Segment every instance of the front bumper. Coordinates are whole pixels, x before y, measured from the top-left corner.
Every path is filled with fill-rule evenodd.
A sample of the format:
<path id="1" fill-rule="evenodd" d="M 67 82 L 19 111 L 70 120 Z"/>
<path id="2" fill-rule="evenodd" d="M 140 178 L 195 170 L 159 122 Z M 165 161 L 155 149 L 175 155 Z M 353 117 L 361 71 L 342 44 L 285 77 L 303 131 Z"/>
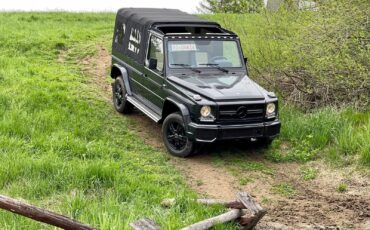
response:
<path id="1" fill-rule="evenodd" d="M 267 137 L 272 138 L 278 135 L 280 131 L 281 124 L 279 120 L 274 121 L 252 124 L 225 125 L 217 125 L 199 124 L 191 122 L 188 125 L 187 133 L 189 138 L 198 142 L 213 142 L 217 140 L 237 139 L 252 138 L 256 138 Z"/>

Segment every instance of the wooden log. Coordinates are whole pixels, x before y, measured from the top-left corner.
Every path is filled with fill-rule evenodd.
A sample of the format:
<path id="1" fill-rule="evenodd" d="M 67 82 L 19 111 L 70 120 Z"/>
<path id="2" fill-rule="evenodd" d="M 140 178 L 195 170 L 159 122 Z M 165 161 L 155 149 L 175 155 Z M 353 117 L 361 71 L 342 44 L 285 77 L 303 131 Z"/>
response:
<path id="1" fill-rule="evenodd" d="M 236 196 L 240 202 L 242 202 L 245 207 L 245 208 L 249 210 L 250 214 L 245 215 L 240 218 L 239 222 L 243 227 L 242 229 L 246 230 L 253 229 L 260 220 L 266 213 L 267 211 L 260 206 L 251 196 L 251 195 L 245 192 L 238 192 Z"/>
<path id="2" fill-rule="evenodd" d="M 48 211 L 19 201 L 5 196 L 0 195 L 0 208 L 20 215 L 27 217 L 36 221 L 42 222 L 53 226 L 68 230 L 96 230 L 98 229 L 87 225 L 80 223 L 65 216 Z"/>
<path id="3" fill-rule="evenodd" d="M 241 209 L 233 209 L 231 210 L 218 216 L 213 217 L 196 223 L 186 227 L 181 230 L 205 230 L 210 228 L 218 224 L 224 223 L 235 220 L 244 215 L 245 215 L 245 211 L 244 211 Z"/>
<path id="4" fill-rule="evenodd" d="M 239 201 L 228 201 L 216 199 L 197 199 L 196 202 L 200 204 L 207 205 L 222 205 L 226 207 L 226 208 L 239 209 L 243 209 L 245 208 L 243 204 Z M 174 199 L 164 199 L 161 203 L 162 206 L 166 207 L 170 207 L 176 204 L 176 200 Z"/>
<path id="5" fill-rule="evenodd" d="M 162 228 L 153 221 L 149 219 L 145 218 L 143 219 L 141 219 L 135 222 L 130 224 L 131 227 L 136 230 L 162 230 Z"/>

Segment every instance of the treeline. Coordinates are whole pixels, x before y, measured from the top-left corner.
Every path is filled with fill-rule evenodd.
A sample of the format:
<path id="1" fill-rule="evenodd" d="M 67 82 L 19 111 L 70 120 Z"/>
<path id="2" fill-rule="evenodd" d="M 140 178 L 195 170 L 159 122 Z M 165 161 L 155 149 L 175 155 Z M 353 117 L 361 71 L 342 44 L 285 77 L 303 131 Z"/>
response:
<path id="1" fill-rule="evenodd" d="M 333 105 L 338 106 L 349 105 L 364 109 L 368 109 L 370 94 L 370 79 L 369 72 L 370 68 L 369 51 L 370 32 L 368 15 L 370 3 L 366 0 L 317 0 L 313 8 L 304 10 L 282 4 L 278 11 L 272 12 L 264 10 L 253 14 L 224 14 L 204 15 L 203 17 L 218 21 L 224 26 L 236 32 L 241 38 L 245 55 L 249 57 L 252 78 L 263 84 L 273 87 L 288 102 L 311 108 Z"/>

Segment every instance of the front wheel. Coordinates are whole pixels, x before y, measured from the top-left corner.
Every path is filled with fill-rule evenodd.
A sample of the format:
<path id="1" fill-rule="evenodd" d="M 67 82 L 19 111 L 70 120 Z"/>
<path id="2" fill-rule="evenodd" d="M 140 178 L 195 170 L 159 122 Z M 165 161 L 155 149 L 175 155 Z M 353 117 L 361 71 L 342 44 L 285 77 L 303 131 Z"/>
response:
<path id="1" fill-rule="evenodd" d="M 162 127 L 162 135 L 164 143 L 167 149 L 171 155 L 179 157 L 186 157 L 192 154 L 194 147 L 194 141 L 192 141 L 187 137 L 185 127 L 182 116 L 178 113 L 173 113 L 168 115 L 164 121 Z"/>

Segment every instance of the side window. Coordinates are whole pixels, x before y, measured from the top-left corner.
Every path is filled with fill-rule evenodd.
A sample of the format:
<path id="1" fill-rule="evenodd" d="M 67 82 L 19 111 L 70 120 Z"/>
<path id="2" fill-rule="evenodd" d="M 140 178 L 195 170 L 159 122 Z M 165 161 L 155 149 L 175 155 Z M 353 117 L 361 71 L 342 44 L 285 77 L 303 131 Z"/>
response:
<path id="1" fill-rule="evenodd" d="M 119 22 L 117 26 L 116 31 L 115 43 L 122 45 L 123 43 L 123 41 L 126 29 L 126 24 Z"/>
<path id="2" fill-rule="evenodd" d="M 156 65 L 156 70 L 159 70 L 157 71 L 161 72 L 163 71 L 164 61 L 163 46 L 163 42 L 160 38 L 153 36 L 151 36 L 148 53 L 147 62 L 146 61 L 148 68 L 149 66 L 149 60 L 152 59 L 156 60 L 157 64 Z"/>

